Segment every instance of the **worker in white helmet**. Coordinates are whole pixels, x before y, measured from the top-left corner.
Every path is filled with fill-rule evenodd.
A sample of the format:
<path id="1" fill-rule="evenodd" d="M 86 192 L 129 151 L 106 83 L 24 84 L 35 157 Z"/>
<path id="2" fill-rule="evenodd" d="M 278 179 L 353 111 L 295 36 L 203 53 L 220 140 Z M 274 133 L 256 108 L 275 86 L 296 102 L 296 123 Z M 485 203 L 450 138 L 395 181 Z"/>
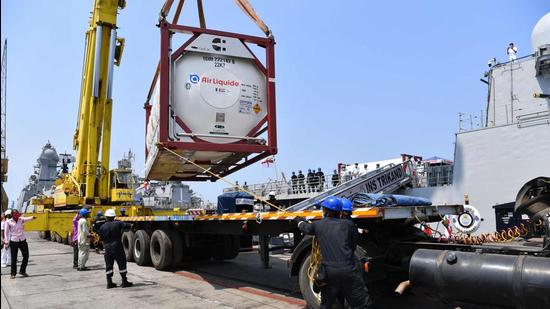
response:
<path id="1" fill-rule="evenodd" d="M 108 209 L 105 213 L 106 222 L 99 228 L 99 234 L 103 242 L 105 251 L 104 258 L 106 267 L 107 289 L 108 289 L 118 286 L 112 282 L 114 261 L 116 261 L 122 280 L 121 287 L 125 288 L 127 287 L 131 287 L 133 284 L 127 280 L 127 262 L 121 241 L 123 230 L 127 230 L 131 228 L 132 224 L 125 222 L 114 220 L 116 215 L 114 209 Z"/>
<path id="2" fill-rule="evenodd" d="M 11 265 L 11 252 L 10 247 L 4 248 L 6 247 L 2 246 L 1 253 L 1 267 L 4 268 L 10 265 Z M 2 214 L 1 225 L 1 235 L 2 245 L 4 242 L 4 231 L 6 222 L 11 218 L 11 209 L 7 209 L 4 214 L 3 212 Z"/>

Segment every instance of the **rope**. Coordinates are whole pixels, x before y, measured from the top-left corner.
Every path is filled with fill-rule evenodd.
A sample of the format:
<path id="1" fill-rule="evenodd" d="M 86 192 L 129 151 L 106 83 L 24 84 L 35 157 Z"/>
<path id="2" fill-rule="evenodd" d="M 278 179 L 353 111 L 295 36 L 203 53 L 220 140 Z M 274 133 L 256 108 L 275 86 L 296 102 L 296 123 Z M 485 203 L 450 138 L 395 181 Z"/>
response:
<path id="1" fill-rule="evenodd" d="M 197 0 L 197 4 L 198 14 L 199 18 L 200 28 L 206 28 L 206 24 L 205 19 L 203 7 L 202 0 Z"/>
<path id="2" fill-rule="evenodd" d="M 244 13 L 250 17 L 258 26 L 268 37 L 273 37 L 273 35 L 271 31 L 268 27 L 263 21 L 256 13 L 254 9 L 250 3 L 246 0 L 235 0 L 235 3 L 242 9 Z"/>
<path id="3" fill-rule="evenodd" d="M 321 254 L 320 247 L 316 238 L 314 236 L 313 238 L 312 245 L 312 249 L 310 263 L 308 269 L 308 277 L 310 281 L 310 282 L 314 282 L 316 275 L 318 272 L 321 264 L 322 258 Z"/>
<path id="4" fill-rule="evenodd" d="M 160 144 L 159 145 L 167 151 L 185 161 L 186 162 L 191 164 L 200 169 L 204 172 L 209 174 L 214 177 L 228 184 L 233 187 L 237 187 L 239 190 L 247 193 L 251 195 L 256 199 L 261 201 L 281 211 L 286 212 L 286 210 L 275 205 L 271 203 L 267 200 L 263 199 L 263 197 L 258 196 L 250 191 L 246 190 L 240 186 L 231 182 L 207 169 L 206 169 L 192 161 Z"/>

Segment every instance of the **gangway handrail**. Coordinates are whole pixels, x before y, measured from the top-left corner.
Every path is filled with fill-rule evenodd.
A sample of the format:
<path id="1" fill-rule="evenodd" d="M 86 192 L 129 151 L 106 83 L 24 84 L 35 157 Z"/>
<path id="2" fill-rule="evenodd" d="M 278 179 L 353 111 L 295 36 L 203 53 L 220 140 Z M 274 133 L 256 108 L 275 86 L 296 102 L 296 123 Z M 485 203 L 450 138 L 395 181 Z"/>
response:
<path id="1" fill-rule="evenodd" d="M 345 182 L 314 197 L 312 197 L 296 204 L 285 209 L 287 211 L 299 211 L 307 209 L 321 202 L 329 196 L 340 196 L 345 195 L 348 197 L 358 192 L 360 186 L 392 170 L 398 165 L 402 172 L 403 170 L 402 177 L 389 186 L 375 191 L 375 192 L 379 192 L 390 187 L 397 185 L 404 185 L 403 180 L 410 180 L 411 176 L 404 172 L 403 168 L 410 168 L 410 161 L 405 161 L 405 162 L 398 164 L 391 163 L 380 168 L 374 171 L 368 172 L 358 177 Z"/>

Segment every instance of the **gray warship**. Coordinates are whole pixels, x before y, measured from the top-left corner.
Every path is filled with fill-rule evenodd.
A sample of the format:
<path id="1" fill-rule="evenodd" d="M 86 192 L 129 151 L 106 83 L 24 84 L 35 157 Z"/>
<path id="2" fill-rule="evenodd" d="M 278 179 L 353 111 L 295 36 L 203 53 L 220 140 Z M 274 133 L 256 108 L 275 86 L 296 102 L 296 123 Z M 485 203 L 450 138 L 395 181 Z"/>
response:
<path id="1" fill-rule="evenodd" d="M 346 183 L 349 188 L 371 181 L 383 173 L 384 166 L 403 164 L 410 161 L 412 170 L 394 186 L 379 188 L 377 193 L 395 193 L 428 198 L 435 204 L 462 204 L 467 202 L 479 210 L 480 232 L 487 232 L 501 229 L 525 219 L 514 212 L 516 200 L 521 200 L 530 190 L 550 184 L 550 12 L 536 23 L 531 35 L 532 53 L 516 59 L 500 63 L 491 59 L 488 69 L 480 80 L 487 85 L 487 96 L 484 113 L 478 126 L 460 127 L 455 136 L 454 158 L 450 160 L 438 157 L 424 159 L 420 156 L 402 154 L 394 159 L 354 164 L 338 164 L 335 175 L 324 175 L 323 181 L 315 180 L 315 189 L 303 184 L 303 189 L 284 178 L 258 184 L 246 185 L 245 189 L 257 196 L 267 197 L 268 192 L 273 192 L 280 203 L 294 210 L 299 210 L 310 205 L 306 202 L 329 193 L 345 195 Z M 225 188 L 226 193 L 240 188 Z"/>

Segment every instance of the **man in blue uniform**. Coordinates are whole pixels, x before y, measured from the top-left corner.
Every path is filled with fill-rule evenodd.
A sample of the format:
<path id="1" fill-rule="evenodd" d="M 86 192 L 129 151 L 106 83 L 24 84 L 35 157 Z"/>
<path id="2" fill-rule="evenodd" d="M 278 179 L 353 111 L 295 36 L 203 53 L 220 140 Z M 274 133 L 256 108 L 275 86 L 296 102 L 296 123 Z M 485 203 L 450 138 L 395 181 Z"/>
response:
<path id="1" fill-rule="evenodd" d="M 352 201 L 346 198 L 341 198 L 342 203 L 342 207 L 341 218 L 346 219 L 351 219 L 351 217 L 353 210 L 353 205 Z"/>
<path id="2" fill-rule="evenodd" d="M 353 308 L 372 308 L 372 303 L 366 287 L 361 277 L 356 260 L 354 257 L 354 253 L 359 235 L 356 227 L 351 220 L 344 220 L 340 219 L 340 213 L 342 209 L 342 202 L 338 197 L 330 196 L 320 204 L 323 210 L 324 218 L 313 223 L 309 223 L 298 217 L 298 228 L 305 234 L 314 235 L 319 243 L 322 259 L 321 263 L 325 270 L 327 284 L 321 287 L 321 308 L 331 308 L 338 300 L 338 295 L 343 295 L 348 304 Z"/>
<path id="3" fill-rule="evenodd" d="M 121 288 L 131 287 L 133 284 L 127 280 L 127 268 L 126 270 L 127 263 L 126 258 L 121 241 L 123 230 L 130 229 L 132 225 L 130 223 L 118 221 L 114 221 L 116 215 L 114 209 L 109 209 L 105 212 L 106 222 L 99 228 L 99 234 L 103 242 L 105 251 L 104 258 L 106 266 L 107 288 L 108 289 L 118 286 L 112 281 L 113 273 L 113 265 L 116 260 L 122 280 Z"/>

